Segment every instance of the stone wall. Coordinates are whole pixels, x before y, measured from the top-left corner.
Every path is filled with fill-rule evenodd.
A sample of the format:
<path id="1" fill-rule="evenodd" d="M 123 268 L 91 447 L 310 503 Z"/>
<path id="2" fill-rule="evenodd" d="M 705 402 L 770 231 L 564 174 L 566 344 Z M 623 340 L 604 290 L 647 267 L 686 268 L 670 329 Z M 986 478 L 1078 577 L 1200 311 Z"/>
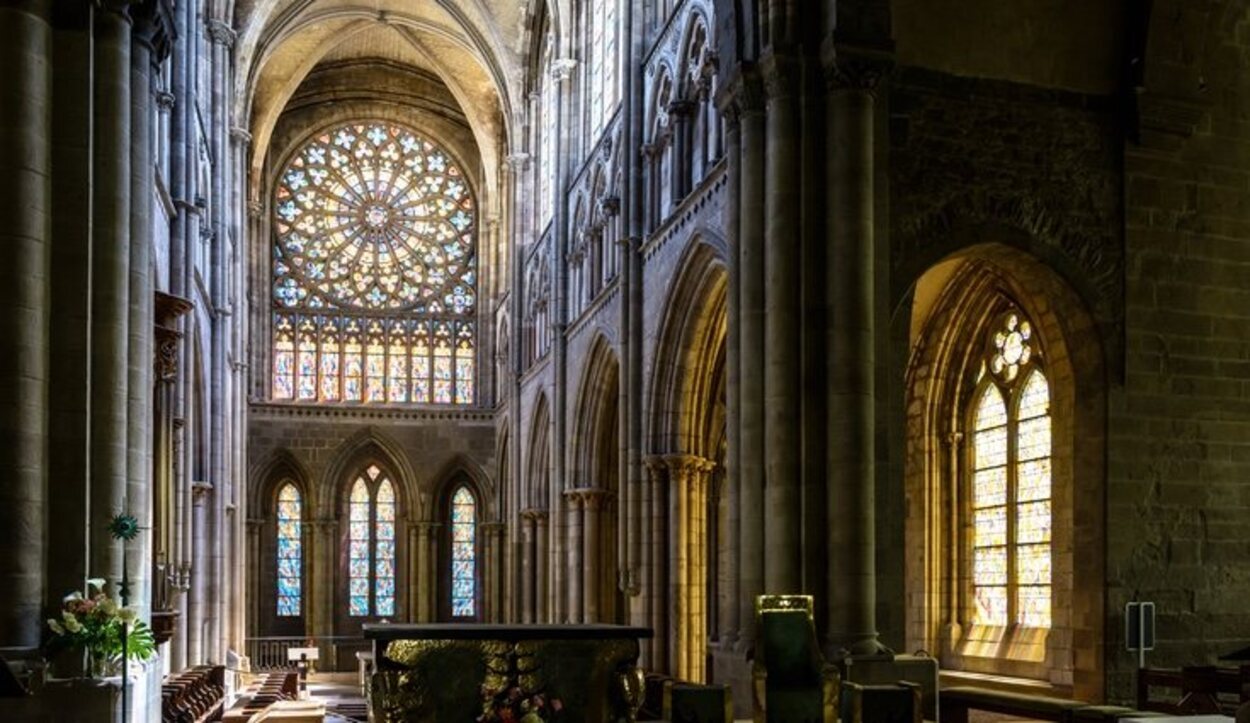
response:
<path id="1" fill-rule="evenodd" d="M 1205 41 L 1207 68 L 1199 68 L 1204 86 L 1192 85 L 1193 101 L 1144 92 L 1140 100 L 1141 144 L 1130 144 L 1125 158 L 1127 259 L 1125 385 L 1112 395 L 1109 431 L 1107 583 L 1109 694 L 1120 699 L 1131 694 L 1135 655 L 1123 651 L 1122 615 L 1125 602 L 1136 599 L 1154 601 L 1158 607 L 1158 648 L 1147 656 L 1148 665 L 1212 664 L 1217 656 L 1245 646 L 1250 629 L 1250 449 L 1250 229 L 1250 126 L 1246 123 L 1247 21 L 1225 22 Z M 1158 64 L 1194 56 L 1169 53 L 1188 36 L 1177 33 L 1153 60 Z"/>

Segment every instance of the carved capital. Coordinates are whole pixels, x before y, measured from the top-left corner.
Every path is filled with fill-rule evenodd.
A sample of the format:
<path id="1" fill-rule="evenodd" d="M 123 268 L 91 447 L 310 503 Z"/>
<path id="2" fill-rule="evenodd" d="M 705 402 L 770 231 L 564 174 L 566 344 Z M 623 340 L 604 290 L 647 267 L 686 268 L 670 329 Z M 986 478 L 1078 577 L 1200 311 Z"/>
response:
<path id="1" fill-rule="evenodd" d="M 233 48 L 237 35 L 233 28 L 227 23 L 217 19 L 211 19 L 207 22 L 206 27 L 208 36 L 214 44 L 222 45 L 228 49 Z"/>
<path id="2" fill-rule="evenodd" d="M 530 153 L 519 152 L 507 155 L 505 160 L 509 168 L 514 172 L 524 171 L 528 166 L 531 158 Z"/>
<path id="3" fill-rule="evenodd" d="M 207 496 L 214 490 L 214 485 L 206 481 L 194 481 L 190 484 L 194 503 L 202 503 Z"/>
<path id="4" fill-rule="evenodd" d="M 247 203 L 247 208 L 248 214 L 251 219 L 260 219 L 264 211 L 264 204 L 258 200 L 252 200 Z"/>
<path id="5" fill-rule="evenodd" d="M 676 118 L 683 118 L 688 117 L 693 114 L 697 106 L 695 102 L 685 99 L 679 99 L 673 101 L 668 104 L 667 111 L 670 115 Z"/>
<path id="6" fill-rule="evenodd" d="M 609 195 L 602 198 L 599 203 L 601 213 L 608 218 L 615 217 L 619 214 L 621 200 L 619 196 L 613 195 Z"/>
<path id="7" fill-rule="evenodd" d="M 879 49 L 858 47 L 840 44 L 827 40 L 822 49 L 822 58 L 826 87 L 829 91 L 846 90 L 858 90 L 874 92 L 880 82 L 893 68 L 893 59 L 891 53 Z"/>
<path id="8" fill-rule="evenodd" d="M 175 95 L 166 91 L 160 91 L 155 94 L 154 99 L 158 109 L 162 112 L 169 112 L 174 108 L 175 102 Z"/>
<path id="9" fill-rule="evenodd" d="M 573 71 L 577 65 L 577 60 L 569 58 L 562 58 L 553 61 L 550 68 L 550 77 L 554 79 L 558 82 L 563 82 L 571 78 Z"/>
<path id="10" fill-rule="evenodd" d="M 251 142 L 252 138 L 252 134 L 244 128 L 240 127 L 233 127 L 230 131 L 230 136 L 233 141 L 240 144 L 247 144 Z"/>
<path id="11" fill-rule="evenodd" d="M 783 99 L 795 97 L 799 92 L 801 80 L 801 70 L 799 61 L 795 57 L 785 54 L 771 53 L 761 60 L 759 66 L 764 88 L 764 92 L 767 99 Z"/>
<path id="12" fill-rule="evenodd" d="M 193 309 L 193 304 L 187 299 L 157 291 L 154 299 L 155 373 L 157 380 L 170 381 L 177 377 L 178 365 L 178 343 L 183 335 L 177 330 L 177 319 Z"/>

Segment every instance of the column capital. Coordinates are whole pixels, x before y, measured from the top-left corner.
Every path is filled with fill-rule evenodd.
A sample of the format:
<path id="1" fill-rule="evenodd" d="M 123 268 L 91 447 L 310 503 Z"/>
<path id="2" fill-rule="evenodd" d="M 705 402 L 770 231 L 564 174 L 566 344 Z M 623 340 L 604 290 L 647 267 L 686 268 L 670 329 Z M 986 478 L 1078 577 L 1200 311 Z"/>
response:
<path id="1" fill-rule="evenodd" d="M 416 532 L 420 535 L 428 537 L 434 535 L 442 525 L 441 523 L 432 521 L 422 521 L 409 522 L 409 529 Z"/>
<path id="2" fill-rule="evenodd" d="M 559 82 L 567 81 L 571 76 L 573 71 L 578 64 L 577 60 L 570 58 L 563 58 L 553 60 L 550 67 L 550 77 Z"/>
<path id="3" fill-rule="evenodd" d="M 583 499 L 579 489 L 571 489 L 563 491 L 563 498 L 569 503 L 571 508 L 575 509 L 579 507 L 582 500 Z"/>
<path id="4" fill-rule="evenodd" d="M 305 523 L 312 531 L 316 532 L 325 533 L 334 531 L 338 525 L 338 521 L 333 518 L 323 518 L 312 519 Z"/>
<path id="5" fill-rule="evenodd" d="M 621 198 L 616 195 L 607 195 L 601 199 L 599 203 L 600 209 L 603 215 L 610 218 L 615 217 L 619 214 Z"/>
<path id="6" fill-rule="evenodd" d="M 198 503 L 203 501 L 203 498 L 207 497 L 214 490 L 214 486 L 211 482 L 203 481 L 193 481 L 191 484 L 191 490 L 194 501 Z"/>
<path id="7" fill-rule="evenodd" d="M 578 488 L 572 491 L 580 497 L 585 508 L 595 510 L 601 509 L 604 504 L 612 498 L 612 493 L 606 489 L 598 488 Z"/>
<path id="8" fill-rule="evenodd" d="M 519 511 L 521 517 L 527 520 L 538 521 L 546 521 L 549 512 L 543 508 L 526 508 Z"/>
<path id="9" fill-rule="evenodd" d="M 782 54 L 771 52 L 760 60 L 759 66 L 766 99 L 775 99 L 792 98 L 798 95 L 801 81 L 800 62 L 797 58 L 788 54 Z"/>
<path id="10" fill-rule="evenodd" d="M 248 130 L 242 127 L 237 126 L 230 129 L 230 136 L 233 141 L 242 145 L 245 145 L 251 142 L 253 136 Z"/>
<path id="11" fill-rule="evenodd" d="M 524 170 L 528 165 L 531 158 L 531 154 L 524 152 L 518 152 L 506 155 L 505 160 L 509 168 L 514 171 Z"/>
<path id="12" fill-rule="evenodd" d="M 498 535 L 502 533 L 506 527 L 504 523 L 500 522 L 485 522 L 478 525 L 479 529 L 484 533 L 490 535 Z"/>
<path id="13" fill-rule="evenodd" d="M 824 43 L 821 50 L 821 60 L 824 71 L 826 87 L 829 91 L 848 90 L 858 90 L 874 92 L 882 78 L 889 74 L 894 64 L 893 55 L 888 49 L 857 46 L 835 42 L 831 35 Z"/>
<path id="14" fill-rule="evenodd" d="M 228 49 L 232 49 L 237 38 L 237 32 L 227 23 L 218 19 L 209 19 L 206 24 L 206 28 L 209 39 L 215 44 L 221 45 Z"/>
<path id="15" fill-rule="evenodd" d="M 175 96 L 171 93 L 167 91 L 158 91 L 155 95 L 154 99 L 158 109 L 162 112 L 168 112 L 172 110 L 175 104 Z"/>

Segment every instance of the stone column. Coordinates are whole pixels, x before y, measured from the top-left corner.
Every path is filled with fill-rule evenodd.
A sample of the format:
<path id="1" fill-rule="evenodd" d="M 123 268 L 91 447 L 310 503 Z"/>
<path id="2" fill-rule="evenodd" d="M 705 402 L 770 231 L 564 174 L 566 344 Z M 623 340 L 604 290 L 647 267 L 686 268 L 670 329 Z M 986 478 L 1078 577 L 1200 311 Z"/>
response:
<path id="1" fill-rule="evenodd" d="M 127 428 L 130 229 L 130 122 L 131 24 L 124 1 L 102 3 L 94 19 L 94 72 L 93 207 L 91 343 L 91 381 L 90 572 L 114 583 L 121 579 L 121 548 L 108 533 L 108 523 L 113 516 L 130 510 L 127 499 Z"/>
<path id="2" fill-rule="evenodd" d="M 765 475 L 765 428 L 764 373 L 765 324 L 764 161 L 765 125 L 762 85 L 754 69 L 742 68 L 734 101 L 739 110 L 740 128 L 738 247 L 736 257 L 739 269 L 739 329 L 737 353 L 739 368 L 739 452 L 738 495 L 740 500 L 738 589 L 740 649 L 746 651 L 754 642 L 754 600 L 764 589 Z"/>
<path id="3" fill-rule="evenodd" d="M 609 493 L 602 489 L 580 489 L 580 493 L 583 510 L 584 532 L 582 581 L 583 587 L 583 623 L 600 623 L 600 599 L 603 587 L 601 583 L 601 571 L 605 565 L 611 568 L 615 561 L 604 560 L 601 553 L 601 513 L 604 505 L 607 501 Z"/>
<path id="4" fill-rule="evenodd" d="M 94 10 L 90 3 L 54 3 L 54 37 L 46 60 L 53 68 L 50 104 L 59 111 L 51 117 L 51 208 L 42 209 L 50 218 L 49 266 L 57 272 L 46 279 L 49 318 L 42 324 L 30 320 L 8 334 L 15 348 L 0 364 L 21 359 L 28 334 L 57 330 L 47 338 L 48 375 L 57 381 L 47 386 L 47 420 L 39 423 L 38 411 L 27 412 L 21 429 L 27 433 L 41 433 L 46 423 L 46 448 L 57 452 L 46 456 L 46 479 L 55 481 L 56 494 L 48 494 L 42 519 L 59 521 L 58 533 L 46 537 L 45 611 L 57 610 L 65 593 L 82 587 L 84 579 L 91 576 L 88 559 L 90 463 L 90 343 L 91 333 L 92 151 L 92 18 Z M 17 292 L 39 277 L 20 269 L 25 262 L 6 256 L 2 272 L 4 293 Z M 33 212 L 41 187 L 28 179 L 17 190 L 4 193 L 5 201 L 25 203 Z M 5 110 L 38 110 L 38 102 L 0 100 Z M 22 443 L 3 445 L 1 455 L 22 451 Z M 0 244 L 6 254 L 23 247 L 7 240 Z M 5 130 L 3 142 L 21 139 L 20 132 Z M 5 80 L 21 77 L 13 74 L 17 66 L 6 64 Z M 18 182 L 22 175 L 5 173 L 4 179 Z M 19 228 L 6 221 L 1 234 Z M 38 155 L 31 155 L 28 168 L 36 168 Z M 31 152 L 40 149 L 36 142 L 27 138 Z M 5 152 L 2 163 L 20 156 Z M 21 488 L 20 478 L 4 491 Z M 16 511 L 17 507 L 6 504 L 0 509 Z M 22 46 L 6 44 L 5 52 Z M 4 387 L 18 393 L 23 386 Z M 20 275 L 10 282 L 8 272 Z M 6 524 L 4 530 L 22 529 Z"/>
<path id="5" fill-rule="evenodd" d="M 568 623 L 582 623 L 584 614 L 582 607 L 584 581 L 582 577 L 584 551 L 581 496 L 578 490 L 567 490 L 564 494 L 568 535 L 565 547 L 567 554 L 567 572 L 565 593 L 568 600 Z"/>
<path id="6" fill-rule="evenodd" d="M 691 167 L 692 154 L 690 148 L 692 132 L 691 127 L 695 106 L 693 102 L 684 99 L 671 102 L 667 108 L 672 122 L 672 136 L 671 141 L 673 153 L 670 169 L 671 175 L 671 194 L 674 208 L 690 192 L 692 172 Z"/>
<path id="7" fill-rule="evenodd" d="M 692 534 L 690 479 L 692 470 L 685 455 L 674 455 L 667 458 L 669 482 L 669 526 L 668 566 L 669 578 L 669 608 L 671 612 L 669 628 L 671 638 L 672 674 L 683 680 L 692 680 L 690 670 L 690 650 L 689 632 L 693 623 L 693 609 L 691 595 L 690 547 Z"/>
<path id="8" fill-rule="evenodd" d="M 499 522 L 487 522 L 480 525 L 485 554 L 483 556 L 485 579 L 482 621 L 495 623 L 502 622 L 503 610 L 501 594 L 502 571 L 501 564 L 504 558 L 501 553 L 502 535 L 505 525 Z"/>
<path id="9" fill-rule="evenodd" d="M 797 593 L 801 591 L 801 430 L 799 426 L 801 338 L 799 286 L 793 282 L 800 277 L 799 170 L 799 132 L 797 108 L 797 63 L 787 56 L 771 54 L 762 62 L 767 95 L 767 119 L 765 185 L 765 259 L 766 289 L 765 398 L 766 402 L 765 445 L 767 480 L 765 505 L 766 591 L 770 593 Z"/>
<path id="10" fill-rule="evenodd" d="M 154 193 L 153 138 L 153 94 L 152 79 L 159 56 L 157 47 L 159 27 L 154 13 L 145 7 L 136 11 L 130 71 L 132 136 L 131 145 L 131 184 L 129 286 L 129 338 L 127 459 L 130 509 L 144 531 L 128 547 L 131 579 L 135 582 L 129 599 L 146 614 L 152 599 L 149 561 L 154 547 L 152 529 L 154 493 L 152 481 L 153 459 L 153 387 L 154 285 L 150 274 L 153 239 L 152 205 Z"/>
<path id="11" fill-rule="evenodd" d="M 552 598 L 554 594 L 550 582 L 550 540 L 551 532 L 548 525 L 548 512 L 537 508 L 534 512 L 534 533 L 537 565 L 535 571 L 535 609 L 536 621 L 548 623 L 555 622 L 553 614 L 554 607 Z"/>
<path id="12" fill-rule="evenodd" d="M 645 460 L 648 475 L 647 479 L 649 531 L 646 557 L 648 582 L 647 589 L 649 626 L 654 631 L 651 643 L 651 668 L 660 672 L 674 671 L 668 658 L 668 639 L 667 618 L 669 614 L 668 576 L 673 572 L 668 564 L 668 537 L 667 533 L 668 497 L 664 484 L 667 474 L 666 464 L 663 457 L 650 457 Z"/>
<path id="13" fill-rule="evenodd" d="M 0 43 L 0 195 L 0 331 L 7 348 L 0 356 L 0 478 L 0 544 L 6 552 L 0 559 L 0 581 L 7 597 L 0 615 L 0 645 L 33 649 L 39 646 L 43 629 L 41 610 L 44 592 L 44 540 L 48 374 L 48 274 L 52 160 L 49 147 L 52 39 L 49 2 L 45 0 L 0 5 L 0 26 L 7 29 L 5 42 Z M 52 591 L 50 597 L 58 597 L 62 591 Z"/>
<path id="14" fill-rule="evenodd" d="M 728 261 L 728 287 L 726 344 L 727 348 L 726 417 L 726 463 L 724 493 L 727 497 L 728 512 L 725 569 L 730 572 L 719 601 L 717 640 L 721 650 L 730 651 L 737 638 L 740 628 L 738 594 L 741 573 L 739 528 L 741 516 L 741 494 L 737 486 L 741 473 L 739 453 L 741 442 L 740 387 L 742 358 L 740 353 L 741 325 L 740 301 L 742 268 L 740 259 L 741 237 L 738 221 L 741 217 L 741 171 L 739 113 L 738 104 L 730 102 L 725 109 L 728 149 L 727 162 L 726 216 L 730 221 L 727 226 L 729 252 Z"/>
<path id="15" fill-rule="evenodd" d="M 191 587 L 188 594 L 187 617 L 187 663 L 192 666 L 208 662 L 209 641 L 204 637 L 207 632 L 205 624 L 210 613 L 207 602 L 210 571 L 208 563 L 209 550 L 211 542 L 207 534 L 210 499 L 213 489 L 210 484 L 196 481 L 192 486 L 192 514 L 191 523 L 193 532 L 191 578 Z"/>
<path id="16" fill-rule="evenodd" d="M 520 517 L 521 530 L 520 581 L 520 614 L 522 623 L 535 623 L 535 581 L 537 562 L 535 555 L 536 544 L 535 535 L 535 527 L 531 509 L 521 510 Z"/>
<path id="17" fill-rule="evenodd" d="M 416 621 L 421 622 L 432 622 L 435 618 L 431 590 L 438 587 L 438 580 L 437 571 L 433 569 L 434 564 L 431 554 L 432 542 L 436 535 L 437 523 L 423 522 L 415 523 L 417 534 L 415 553 L 417 557 L 417 576 L 419 581 L 418 594 L 415 601 Z"/>
<path id="18" fill-rule="evenodd" d="M 832 133 L 827 149 L 828 287 L 830 291 L 828 440 L 829 488 L 827 514 L 829 530 L 829 618 L 826 626 L 829 649 L 845 648 L 855 654 L 871 655 L 880 652 L 875 619 L 875 380 L 874 277 L 874 89 L 881 67 L 852 58 L 835 57 L 827 61 L 828 111 Z"/>

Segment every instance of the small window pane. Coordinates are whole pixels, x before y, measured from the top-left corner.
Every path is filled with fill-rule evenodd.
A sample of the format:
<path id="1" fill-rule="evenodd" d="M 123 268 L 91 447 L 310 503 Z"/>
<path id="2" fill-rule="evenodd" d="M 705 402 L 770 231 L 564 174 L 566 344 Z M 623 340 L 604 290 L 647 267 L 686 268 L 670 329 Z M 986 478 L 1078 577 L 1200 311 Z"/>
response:
<path id="1" fill-rule="evenodd" d="M 452 550 L 451 593 L 452 613 L 453 617 L 473 617 L 476 611 L 476 502 L 471 492 L 466 487 L 460 487 L 452 497 L 451 514 Z"/>
<path id="2" fill-rule="evenodd" d="M 282 617 L 299 616 L 301 612 L 301 594 L 302 582 L 301 499 L 298 491 L 293 484 L 288 483 L 283 486 L 278 496 L 277 523 L 278 528 L 277 543 L 277 614 Z"/>

